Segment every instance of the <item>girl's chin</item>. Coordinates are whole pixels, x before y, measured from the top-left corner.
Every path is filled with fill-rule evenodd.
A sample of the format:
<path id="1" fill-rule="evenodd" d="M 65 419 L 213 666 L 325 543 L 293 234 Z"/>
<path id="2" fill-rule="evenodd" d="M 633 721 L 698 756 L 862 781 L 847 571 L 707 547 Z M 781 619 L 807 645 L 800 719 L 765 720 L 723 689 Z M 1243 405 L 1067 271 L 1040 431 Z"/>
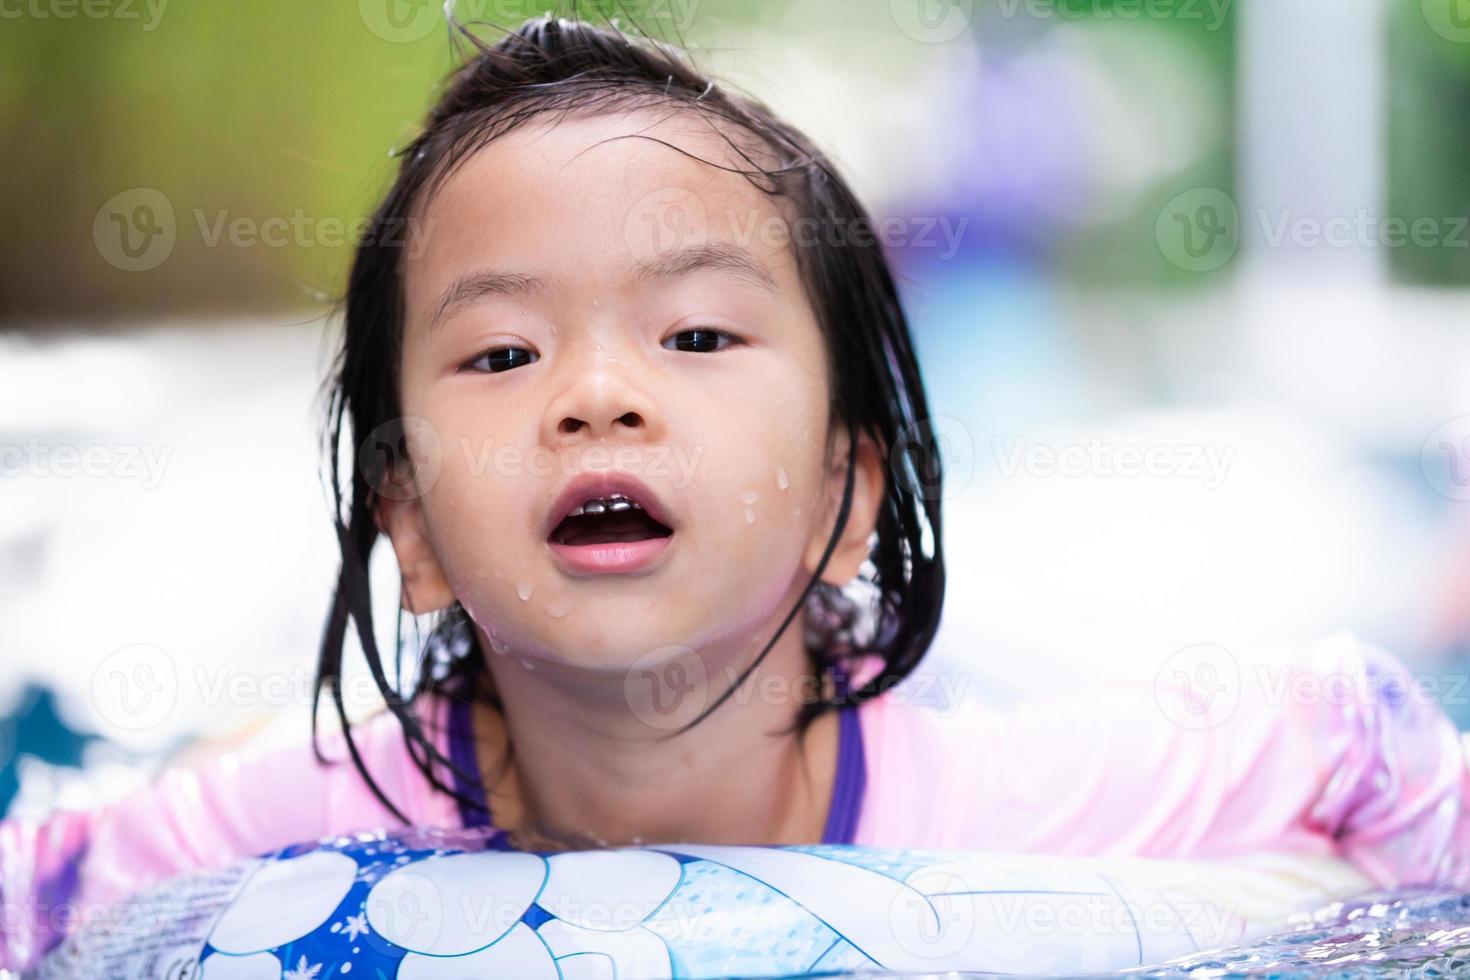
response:
<path id="1" fill-rule="evenodd" d="M 602 596 L 575 605 L 572 612 L 559 619 L 533 623 L 518 617 L 515 633 L 525 630 L 523 642 L 506 642 L 513 633 L 506 629 L 500 637 L 489 635 L 486 653 L 497 660 L 553 670 L 560 668 L 579 671 L 620 673 L 661 668 L 672 662 L 696 660 L 695 646 L 669 640 L 670 626 L 678 636 L 681 625 L 669 623 L 648 603 Z M 689 624 L 692 631 L 708 624 Z"/>

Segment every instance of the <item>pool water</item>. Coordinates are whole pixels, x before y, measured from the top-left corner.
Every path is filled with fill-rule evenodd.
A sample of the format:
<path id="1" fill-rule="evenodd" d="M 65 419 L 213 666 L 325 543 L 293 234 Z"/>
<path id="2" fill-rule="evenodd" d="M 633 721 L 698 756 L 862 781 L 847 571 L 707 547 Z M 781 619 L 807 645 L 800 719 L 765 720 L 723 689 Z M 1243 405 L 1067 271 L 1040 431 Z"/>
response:
<path id="1" fill-rule="evenodd" d="M 1167 964 L 1092 976 L 1089 980 L 1225 980 L 1269 977 L 1278 980 L 1334 980 L 1363 977 L 1412 979 L 1470 977 L 1470 893 L 1451 891 L 1401 890 L 1370 893 L 1354 900 L 1335 903 L 1318 911 L 1299 927 L 1243 945 L 1206 951 Z M 869 977 L 909 980 L 957 980 L 972 977 L 996 977 L 991 973 L 949 972 L 924 974 L 865 974 Z"/>
<path id="2" fill-rule="evenodd" d="M 1242 977 L 1307 978 L 1374 977 L 1470 977 L 1470 894 L 1457 891 L 1401 891 L 1375 893 L 1325 907 L 1300 927 L 1240 946 L 1193 955 L 1164 967 L 1131 970 L 1114 976 L 1197 979 Z"/>

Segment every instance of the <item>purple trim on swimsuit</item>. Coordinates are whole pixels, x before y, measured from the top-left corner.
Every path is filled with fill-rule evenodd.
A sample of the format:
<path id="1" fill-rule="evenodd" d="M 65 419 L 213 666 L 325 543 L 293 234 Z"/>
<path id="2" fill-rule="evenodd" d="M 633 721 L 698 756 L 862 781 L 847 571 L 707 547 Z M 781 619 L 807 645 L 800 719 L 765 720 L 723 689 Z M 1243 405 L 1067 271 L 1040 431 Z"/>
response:
<path id="1" fill-rule="evenodd" d="M 448 738 L 449 757 L 456 770 L 453 774 L 454 789 L 462 797 L 468 797 L 474 804 L 464 799 L 457 799 L 462 825 L 467 828 L 491 826 L 490 814 L 479 774 L 478 759 L 473 739 L 471 704 L 462 697 L 449 695 Z"/>
<path id="2" fill-rule="evenodd" d="M 833 792 L 822 840 L 823 844 L 851 844 L 854 840 L 866 787 L 866 769 L 864 746 L 856 706 L 845 706 L 839 710 L 839 742 L 837 768 L 834 781 Z"/>
<path id="3" fill-rule="evenodd" d="M 839 736 L 838 757 L 832 796 L 822 839 L 823 844 L 852 844 L 866 788 L 865 753 L 860 725 L 855 706 L 839 708 Z M 464 698 L 451 696 L 448 709 L 448 740 L 449 756 L 456 768 L 464 771 L 454 773 L 454 789 L 474 803 L 457 800 L 463 826 L 467 828 L 494 826 L 481 781 L 473 738 L 471 705 Z M 496 834 L 492 846 L 509 847 L 505 834 Z M 847 688 L 845 680 L 839 675 L 839 691 L 845 694 Z"/>
<path id="4" fill-rule="evenodd" d="M 822 839 L 823 844 L 853 844 L 866 788 L 866 759 L 861 729 L 856 705 L 846 705 L 838 710 L 839 720 L 839 737 L 838 756 L 832 796 Z M 848 677 L 840 667 L 835 672 L 837 692 L 840 697 L 845 697 L 849 690 Z"/>

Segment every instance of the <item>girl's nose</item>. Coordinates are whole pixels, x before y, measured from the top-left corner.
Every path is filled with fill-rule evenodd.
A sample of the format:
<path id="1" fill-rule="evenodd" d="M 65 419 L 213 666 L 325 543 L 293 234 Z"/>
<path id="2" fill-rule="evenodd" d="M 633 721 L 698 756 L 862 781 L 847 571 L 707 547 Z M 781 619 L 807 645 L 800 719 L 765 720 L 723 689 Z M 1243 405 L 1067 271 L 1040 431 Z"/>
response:
<path id="1" fill-rule="evenodd" d="M 638 412 L 630 411 L 624 413 L 614 420 L 607 428 L 611 429 L 621 426 L 631 429 L 643 428 L 645 424 Z M 559 430 L 562 434 L 572 434 L 585 428 L 589 429 L 594 427 L 591 422 L 571 416 L 567 416 L 560 421 Z"/>
<path id="2" fill-rule="evenodd" d="M 565 445 L 578 439 L 599 440 L 612 437 L 639 442 L 660 439 L 660 421 L 654 401 L 637 383 L 626 366 L 602 357 L 589 366 L 585 361 L 564 379 L 561 393 L 549 404 L 546 416 L 544 438 L 549 446 Z"/>

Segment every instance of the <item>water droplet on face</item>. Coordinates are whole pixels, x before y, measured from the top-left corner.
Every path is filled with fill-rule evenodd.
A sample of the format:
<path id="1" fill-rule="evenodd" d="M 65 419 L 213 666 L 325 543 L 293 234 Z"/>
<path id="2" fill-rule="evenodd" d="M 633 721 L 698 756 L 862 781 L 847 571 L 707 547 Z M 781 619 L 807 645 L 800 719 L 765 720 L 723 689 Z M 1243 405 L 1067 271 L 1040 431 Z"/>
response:
<path id="1" fill-rule="evenodd" d="M 783 467 L 777 466 L 776 477 L 778 487 L 784 491 L 788 490 L 789 484 L 789 480 L 786 472 Z"/>
<path id="2" fill-rule="evenodd" d="M 526 580 L 526 582 L 520 582 L 517 586 L 517 594 L 522 601 L 529 600 L 534 590 L 534 584 Z"/>
<path id="3" fill-rule="evenodd" d="M 526 670 L 530 671 L 535 669 L 535 664 L 531 661 L 520 657 L 520 663 Z"/>
<path id="4" fill-rule="evenodd" d="M 746 491 L 741 496 L 742 502 L 748 505 L 753 504 L 759 500 L 759 493 L 752 491 Z"/>
<path id="5" fill-rule="evenodd" d="M 748 507 L 744 511 L 746 523 L 751 524 L 755 523 L 756 516 L 754 510 Z"/>
<path id="6" fill-rule="evenodd" d="M 547 613 L 553 618 L 562 618 L 569 612 L 572 607 L 573 603 L 570 598 L 563 598 L 558 600 L 554 600 L 545 607 Z"/>

